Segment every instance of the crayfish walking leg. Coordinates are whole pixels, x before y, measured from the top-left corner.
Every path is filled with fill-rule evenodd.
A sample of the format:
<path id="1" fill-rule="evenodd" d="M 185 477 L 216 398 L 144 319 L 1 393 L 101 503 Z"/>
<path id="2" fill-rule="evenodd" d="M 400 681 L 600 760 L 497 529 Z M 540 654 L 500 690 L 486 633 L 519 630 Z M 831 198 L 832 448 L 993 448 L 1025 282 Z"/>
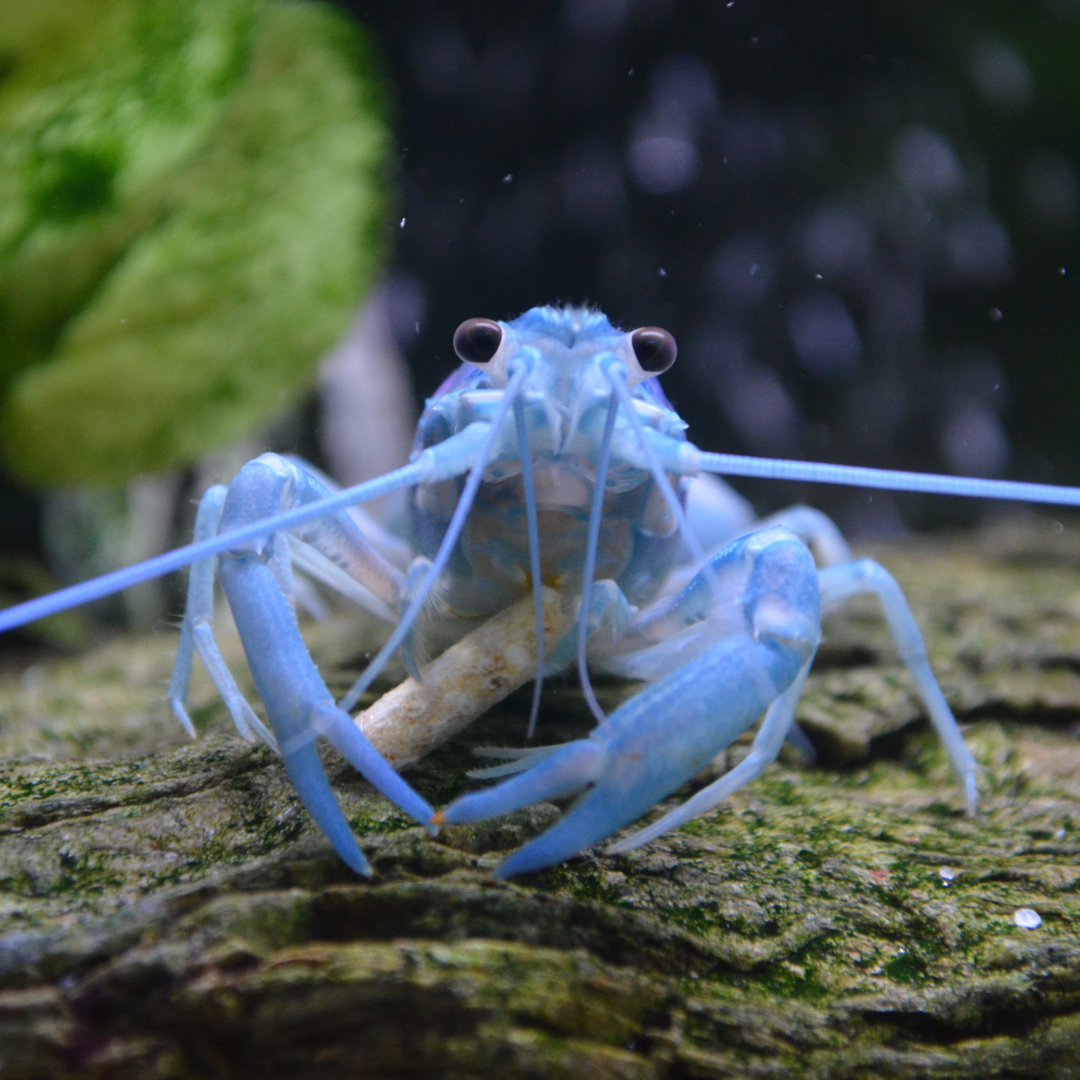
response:
<path id="1" fill-rule="evenodd" d="M 183 632 L 189 640 L 182 643 L 170 692 L 175 713 L 181 715 L 193 645 L 199 652 L 242 732 L 250 725 L 275 744 L 304 805 L 344 861 L 359 874 L 371 873 L 330 788 L 314 746 L 317 737 L 326 737 L 376 788 L 417 820 L 427 825 L 432 812 L 427 803 L 386 763 L 346 713 L 337 707 L 308 653 L 287 595 L 290 573 L 287 542 L 280 532 L 244 544 L 219 556 L 219 575 L 245 650 L 252 676 L 271 723 L 274 738 L 270 740 L 236 687 L 215 645 L 210 627 L 213 580 L 212 560 L 195 566 Z M 219 532 L 226 532 L 328 494 L 322 484 L 300 466 L 275 455 L 266 455 L 244 466 L 221 501 L 221 489 L 211 489 L 200 511 L 202 531 L 211 528 L 220 508 Z M 400 573 L 380 559 L 348 516 L 342 512 L 307 526 L 302 540 L 345 569 L 379 597 L 395 602 Z"/>

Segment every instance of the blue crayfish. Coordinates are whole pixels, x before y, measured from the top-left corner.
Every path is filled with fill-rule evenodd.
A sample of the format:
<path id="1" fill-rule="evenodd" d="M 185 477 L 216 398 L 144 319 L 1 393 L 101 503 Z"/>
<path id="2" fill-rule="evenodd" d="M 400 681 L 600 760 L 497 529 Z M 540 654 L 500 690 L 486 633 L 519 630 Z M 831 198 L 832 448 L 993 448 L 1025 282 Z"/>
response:
<path id="1" fill-rule="evenodd" d="M 676 361 L 676 342 L 658 327 L 621 332 L 597 311 L 540 306 L 509 323 L 470 318 L 454 334 L 461 366 L 426 405 L 410 464 L 343 492 L 303 462 L 267 453 L 247 464 L 229 486 L 210 487 L 199 506 L 193 545 L 0 613 L 1 631 L 191 564 L 189 592 L 169 698 L 178 720 L 194 735 L 184 704 L 194 653 L 198 652 L 243 736 L 262 739 L 278 753 L 305 806 L 343 860 L 358 873 L 371 873 L 323 773 L 313 742 L 324 736 L 384 795 L 429 829 L 501 814 L 546 799 L 581 797 L 556 825 L 502 862 L 499 877 L 539 870 L 617 833 L 681 786 L 764 714 L 750 754 L 735 768 L 650 826 L 607 848 L 626 852 L 701 814 L 762 773 L 788 738 L 797 739 L 795 707 L 821 637 L 820 616 L 858 593 L 875 593 L 962 785 L 969 812 L 976 808 L 976 766 L 927 661 L 920 633 L 899 588 L 884 567 L 853 558 L 834 524 L 817 512 L 800 506 L 756 524 L 741 499 L 714 474 L 785 478 L 873 487 L 1080 505 L 1080 489 L 704 453 L 691 444 L 656 379 Z M 537 719 L 543 676 L 575 663 L 598 724 L 587 738 L 563 745 L 502 752 L 507 762 L 481 773 L 504 780 L 435 812 L 396 771 L 530 678 L 536 679 L 529 735 Z M 396 625 L 385 645 L 342 701 L 336 704 L 307 653 L 293 609 L 294 570 L 316 577 Z M 215 570 L 227 596 L 270 727 L 264 725 L 240 692 L 215 643 L 212 627 Z M 411 489 L 412 548 L 385 534 L 359 505 L 400 489 Z M 648 681 L 649 686 L 606 717 L 590 687 L 589 668 Z M 349 712 L 396 651 L 413 677 L 355 720 Z"/>

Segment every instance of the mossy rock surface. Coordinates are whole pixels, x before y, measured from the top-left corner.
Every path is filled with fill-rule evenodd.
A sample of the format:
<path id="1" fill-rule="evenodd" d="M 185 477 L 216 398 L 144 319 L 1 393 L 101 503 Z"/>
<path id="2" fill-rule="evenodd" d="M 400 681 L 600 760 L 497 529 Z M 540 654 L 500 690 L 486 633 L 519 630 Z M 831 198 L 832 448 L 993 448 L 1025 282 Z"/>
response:
<path id="1" fill-rule="evenodd" d="M 499 884 L 489 874 L 503 854 L 558 818 L 551 805 L 430 840 L 331 754 L 324 757 L 337 794 L 377 872 L 372 883 L 353 879 L 309 822 L 270 752 L 238 742 L 205 681 L 191 695 L 201 740 L 184 744 L 161 700 L 174 646 L 171 633 L 113 640 L 78 658 L 46 660 L 0 683 L 0 1077 L 395 1077 L 1080 1077 L 1080 673 L 1080 531 L 1036 524 L 876 551 L 906 588 L 949 698 L 983 769 L 981 815 L 965 818 L 959 791 L 871 604 L 827 622 L 827 644 L 799 714 L 822 757 L 811 769 L 787 757 L 713 813 L 629 856 L 606 858 L 597 850 L 536 876 Z M 412 782 L 436 805 L 466 788 L 471 746 L 521 741 L 528 696 L 517 696 L 410 772 Z M 331 684 L 345 686 L 370 643 L 329 625 L 315 633 L 315 651 Z M 551 687 L 540 733 L 545 742 L 575 736 L 590 726 L 575 685 Z M 612 682 L 601 687 L 610 707 L 632 687 Z M 1037 929 L 1017 925 L 1021 908 L 1039 913 Z M 226 653 L 239 669 L 236 640 L 222 632 Z"/>

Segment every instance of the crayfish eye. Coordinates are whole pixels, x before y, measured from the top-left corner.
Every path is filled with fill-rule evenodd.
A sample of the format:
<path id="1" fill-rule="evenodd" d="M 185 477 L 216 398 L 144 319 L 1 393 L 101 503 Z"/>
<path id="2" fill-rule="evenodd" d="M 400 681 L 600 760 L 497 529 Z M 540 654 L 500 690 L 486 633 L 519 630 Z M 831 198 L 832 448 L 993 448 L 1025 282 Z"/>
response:
<path id="1" fill-rule="evenodd" d="M 474 365 L 485 365 L 493 359 L 502 343 L 503 329 L 499 323 L 488 319 L 474 318 L 465 321 L 457 329 L 454 335 L 453 346 L 456 354 L 462 361 Z"/>
<path id="2" fill-rule="evenodd" d="M 635 330 L 631 336 L 631 342 L 634 354 L 643 372 L 650 376 L 658 375 L 668 370 L 674 363 L 677 355 L 677 345 L 671 334 L 661 328 L 653 327 L 646 327 Z"/>

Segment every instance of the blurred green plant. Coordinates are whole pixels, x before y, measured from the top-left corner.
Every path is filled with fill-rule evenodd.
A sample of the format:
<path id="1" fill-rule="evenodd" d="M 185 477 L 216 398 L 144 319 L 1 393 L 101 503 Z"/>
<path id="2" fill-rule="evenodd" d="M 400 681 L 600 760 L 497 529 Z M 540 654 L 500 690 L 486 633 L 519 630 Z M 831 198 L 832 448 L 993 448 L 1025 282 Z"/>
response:
<path id="1" fill-rule="evenodd" d="M 137 475 L 181 465 L 244 435 L 297 401 L 310 385 L 319 356 L 340 337 L 377 267 L 383 246 L 388 135 L 376 62 L 361 29 L 327 6 L 283 0 L 4 0 L 0 5 L 0 450 L 9 472 L 32 486 L 117 485 Z"/>

